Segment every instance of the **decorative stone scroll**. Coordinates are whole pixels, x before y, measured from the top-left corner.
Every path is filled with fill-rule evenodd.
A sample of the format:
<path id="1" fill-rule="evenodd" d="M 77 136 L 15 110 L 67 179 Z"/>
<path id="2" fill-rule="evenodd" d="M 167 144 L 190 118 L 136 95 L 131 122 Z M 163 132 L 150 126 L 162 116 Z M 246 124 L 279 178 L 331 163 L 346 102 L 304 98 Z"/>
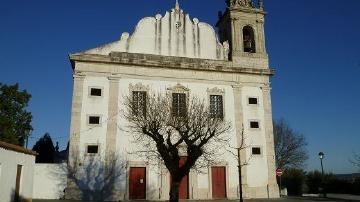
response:
<path id="1" fill-rule="evenodd" d="M 150 88 L 149 86 L 146 86 L 141 83 L 136 83 L 135 85 L 131 84 L 129 86 L 129 90 L 130 92 L 137 91 L 144 91 L 148 92 Z"/>

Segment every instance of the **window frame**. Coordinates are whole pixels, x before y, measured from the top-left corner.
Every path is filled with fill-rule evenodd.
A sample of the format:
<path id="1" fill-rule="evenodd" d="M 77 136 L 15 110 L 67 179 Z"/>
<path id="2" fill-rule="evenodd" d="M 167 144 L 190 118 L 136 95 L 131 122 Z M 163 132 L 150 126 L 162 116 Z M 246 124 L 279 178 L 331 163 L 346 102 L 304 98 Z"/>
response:
<path id="1" fill-rule="evenodd" d="M 225 95 L 225 90 L 221 88 L 215 87 L 213 88 L 208 88 L 207 91 L 208 103 L 209 109 L 210 111 L 211 99 L 210 101 L 212 95 L 213 96 L 222 96 L 222 110 L 223 114 L 222 115 L 222 119 L 220 120 L 224 120 L 226 116 L 225 105 L 226 98 Z"/>
<path id="2" fill-rule="evenodd" d="M 255 106 L 253 107 L 258 106 L 260 105 L 260 100 L 258 96 L 247 96 L 247 105 L 250 106 Z M 257 104 L 252 104 L 250 103 L 250 99 L 257 99 Z"/>
<path id="3" fill-rule="evenodd" d="M 89 86 L 88 89 L 88 97 L 93 98 L 100 98 L 104 97 L 104 88 L 99 86 Z M 100 89 L 101 91 L 101 96 L 93 95 L 91 94 L 91 90 L 94 89 Z"/>
<path id="4" fill-rule="evenodd" d="M 167 88 L 167 96 L 169 96 L 169 100 L 171 101 L 170 105 L 171 109 L 171 115 L 173 115 L 173 94 L 176 93 L 181 94 L 185 94 L 186 109 L 185 107 L 186 114 L 184 115 L 187 115 L 188 111 L 190 95 L 190 89 L 184 86 L 179 83 L 175 84 L 177 85 Z"/>
<path id="5" fill-rule="evenodd" d="M 182 117 L 186 117 L 188 113 L 187 108 L 188 110 L 188 98 L 186 93 L 184 92 L 172 92 L 171 95 L 171 112 L 172 116 L 181 118 Z M 182 97 L 178 96 L 179 100 L 177 104 L 178 110 L 177 109 L 175 113 L 174 111 L 174 107 L 175 109 L 174 102 L 174 96 L 175 94 L 179 95 L 183 95 L 184 96 L 183 101 L 184 103 L 181 102 Z M 184 106 L 181 105 L 184 104 Z"/>
<path id="6" fill-rule="evenodd" d="M 90 144 L 86 144 L 86 148 L 85 153 L 86 156 L 95 156 L 100 154 L 100 144 L 96 144 L 95 142 L 94 144 L 88 143 Z M 92 146 L 97 146 L 97 153 L 89 153 L 89 147 L 90 147 Z"/>
<path id="7" fill-rule="evenodd" d="M 261 146 L 252 146 L 251 149 L 251 156 L 255 156 L 259 157 L 263 156 L 263 150 Z M 254 154 L 253 149 L 259 149 L 260 153 L 258 154 Z"/>
<path id="8" fill-rule="evenodd" d="M 90 126 L 101 126 L 102 124 L 102 115 L 96 114 L 91 114 L 87 115 L 87 125 Z M 90 123 L 90 118 L 92 117 L 99 117 L 99 123 L 97 124 Z"/>
<path id="9" fill-rule="evenodd" d="M 134 90 L 132 91 L 131 92 L 131 97 L 132 95 L 131 100 L 132 98 L 131 103 L 132 101 L 131 105 L 132 109 L 131 108 L 132 112 L 131 113 L 136 116 L 139 116 L 139 112 L 140 112 L 139 108 L 142 108 L 142 112 L 143 114 L 141 115 L 146 116 L 147 104 L 148 104 L 147 102 L 148 96 L 148 92 L 143 90 Z M 145 106 L 141 107 L 139 107 L 140 105 L 139 106 L 139 101 L 137 101 L 137 110 L 135 114 L 134 103 L 135 105 L 134 96 L 135 94 L 133 93 L 137 93 L 138 95 L 143 93 L 145 96 Z"/>
<path id="10" fill-rule="evenodd" d="M 209 97 L 209 109 L 211 118 L 218 118 L 222 120 L 223 120 L 225 116 L 224 115 L 224 96 L 219 94 L 210 94 Z M 213 106 L 211 102 L 212 101 L 211 97 L 213 96 L 217 96 L 221 98 L 221 114 L 219 117 L 218 114 L 215 114 L 215 116 L 212 112 L 212 108 L 211 107 Z M 214 103 L 215 106 L 218 103 Z M 218 109 L 218 106 L 217 107 Z"/>
<path id="11" fill-rule="evenodd" d="M 252 130 L 261 130 L 261 124 L 260 120 L 252 119 L 253 120 L 249 120 L 249 129 Z M 258 124 L 258 128 L 255 128 L 251 127 L 251 123 L 253 122 L 257 122 Z"/>

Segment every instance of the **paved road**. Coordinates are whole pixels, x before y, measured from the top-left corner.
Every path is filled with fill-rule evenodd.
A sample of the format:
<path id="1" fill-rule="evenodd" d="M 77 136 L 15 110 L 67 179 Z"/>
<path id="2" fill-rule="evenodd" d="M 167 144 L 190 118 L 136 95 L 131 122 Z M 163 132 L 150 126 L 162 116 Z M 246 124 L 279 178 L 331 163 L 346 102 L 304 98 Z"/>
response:
<path id="1" fill-rule="evenodd" d="M 327 198 L 305 197 L 292 197 L 276 199 L 266 199 L 260 200 L 262 199 L 250 200 L 245 200 L 245 202 L 305 202 L 303 201 L 312 202 L 347 202 L 360 201 L 360 196 L 359 198 L 355 196 L 353 197 L 346 196 L 330 195 L 330 197 L 337 197 L 335 198 Z M 181 202 L 237 202 L 239 201 L 229 200 L 209 200 L 205 201 L 199 200 L 195 201 L 189 200 L 179 201 Z M 58 200 L 33 200 L 33 202 L 78 202 L 78 201 Z M 142 202 L 140 201 L 135 201 L 138 202 Z M 148 202 L 152 202 L 150 201 L 145 201 Z"/>

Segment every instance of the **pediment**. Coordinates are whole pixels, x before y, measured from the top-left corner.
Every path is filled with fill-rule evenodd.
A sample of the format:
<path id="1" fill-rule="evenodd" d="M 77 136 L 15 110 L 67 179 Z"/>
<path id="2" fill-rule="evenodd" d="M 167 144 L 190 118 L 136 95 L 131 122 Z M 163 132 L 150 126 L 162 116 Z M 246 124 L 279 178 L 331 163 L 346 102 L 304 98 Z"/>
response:
<path id="1" fill-rule="evenodd" d="M 107 55 L 113 52 L 120 52 L 137 53 L 170 56 L 196 58 L 219 60 L 228 60 L 229 46 L 227 42 L 221 44 L 213 27 L 207 23 L 201 22 L 196 18 L 191 19 L 189 15 L 183 12 L 180 8 L 175 6 L 176 7 L 167 12 L 163 16 L 158 14 L 153 17 L 145 17 L 139 21 L 135 29 L 134 33 L 130 34 L 125 32 L 121 36 L 120 40 L 92 49 L 82 52 L 85 54 L 90 54 Z"/>

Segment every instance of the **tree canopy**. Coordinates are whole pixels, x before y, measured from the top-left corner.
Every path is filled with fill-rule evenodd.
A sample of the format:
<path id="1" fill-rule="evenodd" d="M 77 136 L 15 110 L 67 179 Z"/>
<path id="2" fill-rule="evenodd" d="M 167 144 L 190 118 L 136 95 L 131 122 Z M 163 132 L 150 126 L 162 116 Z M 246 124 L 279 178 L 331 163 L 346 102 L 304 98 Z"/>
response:
<path id="1" fill-rule="evenodd" d="M 308 158 L 308 154 L 306 149 L 307 143 L 305 137 L 301 134 L 293 130 L 285 120 L 282 119 L 274 122 L 274 138 L 275 146 L 276 164 L 278 168 L 287 168 L 291 167 L 296 168 L 300 168 L 304 166 L 305 162 Z"/>
<path id="2" fill-rule="evenodd" d="M 31 113 L 26 110 L 26 108 L 32 96 L 25 90 L 20 90 L 18 84 L 12 85 L 8 85 L 0 83 L 0 140 L 6 142 L 17 145 L 24 146 L 25 141 L 30 134 L 33 129 L 31 125 L 32 117 Z"/>
<path id="3" fill-rule="evenodd" d="M 49 133 L 46 133 L 45 135 L 36 142 L 33 148 L 33 150 L 37 152 L 38 154 L 36 157 L 36 163 L 54 163 L 55 148 L 52 141 L 51 137 Z"/>

